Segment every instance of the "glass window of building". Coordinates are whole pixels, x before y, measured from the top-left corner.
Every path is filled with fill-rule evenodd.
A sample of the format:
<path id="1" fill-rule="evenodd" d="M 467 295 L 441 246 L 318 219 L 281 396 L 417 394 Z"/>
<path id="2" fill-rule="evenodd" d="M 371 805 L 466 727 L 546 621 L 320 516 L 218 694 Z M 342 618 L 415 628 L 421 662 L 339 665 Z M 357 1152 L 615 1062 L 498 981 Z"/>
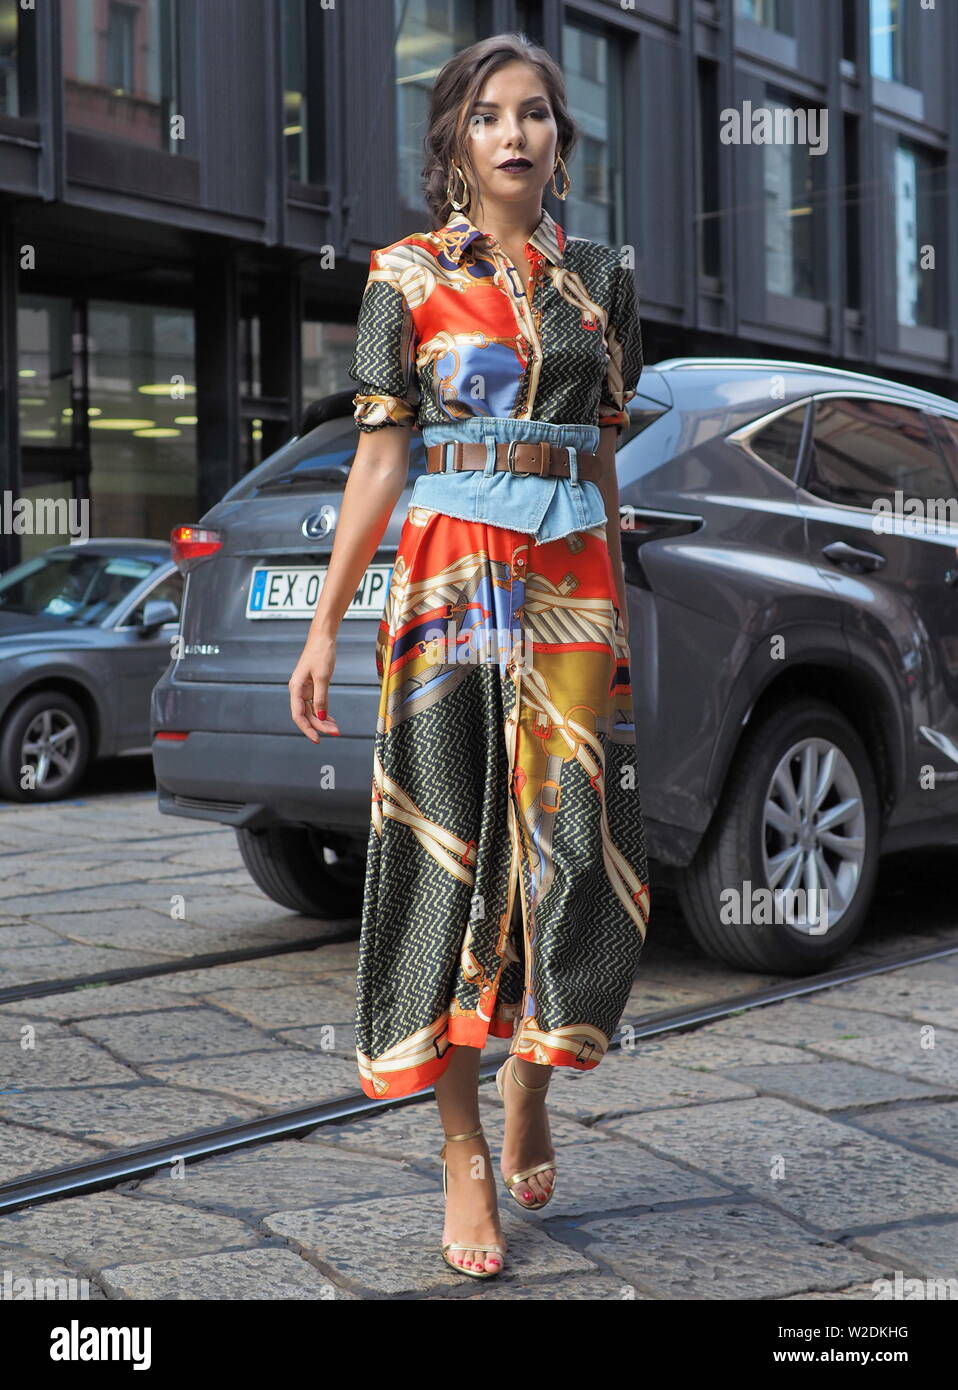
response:
<path id="1" fill-rule="evenodd" d="M 858 56 L 857 31 L 857 0 L 842 0 L 842 58 L 853 63 L 857 62 Z"/>
<path id="2" fill-rule="evenodd" d="M 516 0 L 516 31 L 524 34 L 536 44 L 544 45 L 544 35 L 542 5 L 542 0 Z"/>
<path id="3" fill-rule="evenodd" d="M 870 52 L 871 70 L 874 76 L 889 81 L 904 82 L 904 30 L 902 8 L 899 0 L 870 0 L 869 20 L 870 32 Z"/>
<path id="4" fill-rule="evenodd" d="M 862 198 L 860 171 L 860 133 L 858 117 L 846 114 L 843 118 L 844 195 L 844 259 L 846 306 L 859 311 L 862 306 L 861 266 L 862 252 L 861 206 Z"/>
<path id="5" fill-rule="evenodd" d="M 167 538 L 174 525 L 193 515 L 196 495 L 196 414 L 193 317 L 189 311 L 91 300 L 88 316 L 88 363 L 91 532 L 95 535 Z"/>
<path id="6" fill-rule="evenodd" d="M 897 316 L 899 324 L 932 327 L 944 327 L 945 238 L 946 190 L 942 159 L 901 138 L 894 154 L 894 186 L 892 204 L 895 222 Z"/>
<path id="7" fill-rule="evenodd" d="M 17 305 L 17 366 L 19 431 L 21 451 L 21 475 L 19 495 L 33 502 L 46 501 L 69 503 L 87 495 L 86 472 L 81 445 L 82 421 L 74 417 L 74 347 L 73 330 L 77 311 L 73 301 L 63 297 L 20 294 Z M 53 530 L 20 537 L 21 558 L 26 559 L 70 538 L 66 526 L 61 534 Z M 64 513 L 53 511 L 57 521 Z"/>
<path id="8" fill-rule="evenodd" d="M 696 220 L 696 248 L 698 273 L 700 277 L 719 277 L 721 272 L 719 156 L 717 134 L 720 124 L 718 92 L 718 69 L 717 64 L 699 59 L 697 66 L 698 129 L 699 133 L 698 168 L 698 206 Z"/>
<path id="9" fill-rule="evenodd" d="M 785 296 L 825 299 L 827 291 L 827 268 L 824 187 L 825 157 L 811 152 L 813 130 L 810 120 L 803 134 L 802 121 L 812 110 L 801 100 L 791 101 L 786 94 L 767 89 L 766 100 L 775 121 L 781 120 L 783 137 L 761 147 L 764 159 L 766 286 L 769 291 Z"/>
<path id="10" fill-rule="evenodd" d="M 72 419 L 73 366 L 72 353 L 72 304 L 68 299 L 52 296 L 20 295 L 18 299 L 17 328 L 18 340 L 18 403 L 20 439 L 24 448 L 70 448 L 73 442 Z"/>
<path id="11" fill-rule="evenodd" d="M 14 117 L 25 114 L 22 108 L 19 72 L 20 45 L 19 38 L 19 16 L 21 12 L 17 0 L 0 0 L 0 112 Z"/>
<path id="12" fill-rule="evenodd" d="M 354 349 L 356 323 L 339 323 L 304 319 L 302 326 L 302 373 L 303 391 L 302 408 L 323 397 L 346 390 L 353 392 L 359 389 L 346 372 Z"/>
<path id="13" fill-rule="evenodd" d="M 66 125 L 166 152 L 175 152 L 183 146 L 171 131 L 171 115 L 179 111 L 177 51 L 177 0 L 137 0 L 134 4 L 109 0 L 72 0 L 61 6 L 61 41 Z"/>
<path id="14" fill-rule="evenodd" d="M 330 12 L 305 0 L 282 0 L 284 91 L 283 130 L 285 136 L 288 178 L 302 183 L 323 184 L 326 178 L 324 132 L 324 40 Z"/>
<path id="15" fill-rule="evenodd" d="M 567 199 L 559 205 L 558 221 L 569 234 L 614 245 L 624 242 L 624 151 L 622 74 L 618 51 L 606 35 L 576 24 L 566 24 L 563 29 L 562 60 L 569 111 L 579 130 L 578 144 L 566 163 L 573 186 Z M 557 187 L 562 188 L 561 169 L 554 179 Z"/>
<path id="16" fill-rule="evenodd" d="M 794 0 L 736 0 L 736 14 L 775 31 L 794 36 Z"/>
<path id="17" fill-rule="evenodd" d="M 395 57 L 397 89 L 397 128 L 400 201 L 402 206 L 412 209 L 425 208 L 421 180 L 423 148 L 431 89 L 435 78 L 446 61 L 481 37 L 479 25 L 487 22 L 487 6 L 477 0 L 394 0 L 394 20 L 397 30 Z M 491 31 L 484 27 L 482 33 Z"/>

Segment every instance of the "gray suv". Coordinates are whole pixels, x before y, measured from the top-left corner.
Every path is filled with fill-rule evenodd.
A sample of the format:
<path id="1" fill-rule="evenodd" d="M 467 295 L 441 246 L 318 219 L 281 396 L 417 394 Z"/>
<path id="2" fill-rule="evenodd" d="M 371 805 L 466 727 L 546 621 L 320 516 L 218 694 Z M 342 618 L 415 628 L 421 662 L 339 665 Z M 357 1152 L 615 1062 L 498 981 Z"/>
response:
<path id="1" fill-rule="evenodd" d="M 707 953 L 746 969 L 789 973 L 821 969 L 841 954 L 863 927 L 882 851 L 955 842 L 958 826 L 958 404 L 879 378 L 784 360 L 675 358 L 645 368 L 617 454 L 641 790 L 655 875 L 674 881 L 690 930 Z M 356 440 L 348 391 L 321 404 L 314 423 L 240 482 L 201 520 L 194 544 L 173 554 L 187 577 L 180 658 L 171 664 L 153 693 L 154 761 L 162 811 L 235 825 L 246 865 L 261 888 L 288 908 L 323 916 L 354 915 L 360 911 L 379 685 L 374 656 L 375 635 L 409 494 L 404 493 L 340 631 L 329 705 L 343 734 L 311 745 L 290 721 L 287 688 L 317 597 Z M 424 465 L 421 438 L 413 434 L 409 487 Z"/>

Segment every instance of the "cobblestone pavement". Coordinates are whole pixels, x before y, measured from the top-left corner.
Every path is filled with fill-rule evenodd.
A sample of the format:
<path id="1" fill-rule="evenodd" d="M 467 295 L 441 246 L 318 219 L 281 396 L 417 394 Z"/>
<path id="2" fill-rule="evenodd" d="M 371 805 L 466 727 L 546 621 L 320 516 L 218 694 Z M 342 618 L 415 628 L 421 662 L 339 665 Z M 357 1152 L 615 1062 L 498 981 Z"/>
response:
<path id="1" fill-rule="evenodd" d="M 559 1173 L 556 1196 L 542 1214 L 523 1214 L 500 1187 L 500 1216 L 509 1247 L 504 1274 L 483 1284 L 455 1274 L 441 1262 L 440 1124 L 433 1098 L 355 1122 L 320 1126 L 304 1138 L 264 1143 L 90 1195 L 52 1201 L 0 1217 L 0 1276 L 86 1277 L 91 1299 L 873 1299 L 880 1279 L 955 1280 L 958 1287 L 958 957 L 912 966 L 613 1051 L 590 1074 L 558 1069 L 548 1099 Z M 205 1128 L 358 1092 L 352 1021 L 356 944 L 350 941 L 232 964 L 13 1002 L 0 1007 L 0 1182 Z M 319 922 L 279 909 L 248 879 L 231 830 L 159 815 L 152 792 L 133 792 L 44 807 L 0 806 L 0 987 L 336 934 L 357 923 Z M 701 955 L 678 919 L 672 895 L 653 883 L 653 925 L 625 1019 L 748 992 L 779 981 L 732 970 Z M 874 922 L 846 963 L 956 939 L 945 858 L 929 856 L 925 869 L 883 864 Z M 496 1160 L 502 1137 L 502 1107 L 490 1080 L 481 1089 L 482 1118 Z M 506 1040 L 491 1040 L 485 1058 L 506 1055 Z"/>

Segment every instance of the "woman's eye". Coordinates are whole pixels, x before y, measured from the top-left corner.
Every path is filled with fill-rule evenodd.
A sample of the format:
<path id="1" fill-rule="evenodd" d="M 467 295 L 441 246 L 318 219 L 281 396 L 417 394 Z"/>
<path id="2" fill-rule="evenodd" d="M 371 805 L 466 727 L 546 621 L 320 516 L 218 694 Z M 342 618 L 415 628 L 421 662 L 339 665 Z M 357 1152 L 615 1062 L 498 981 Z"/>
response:
<path id="1" fill-rule="evenodd" d="M 474 121 L 480 121 L 483 125 L 488 121 L 496 119 L 494 115 L 490 113 L 477 113 L 473 118 Z M 526 114 L 533 115 L 540 119 L 547 119 L 550 113 L 543 109 L 535 109 Z"/>

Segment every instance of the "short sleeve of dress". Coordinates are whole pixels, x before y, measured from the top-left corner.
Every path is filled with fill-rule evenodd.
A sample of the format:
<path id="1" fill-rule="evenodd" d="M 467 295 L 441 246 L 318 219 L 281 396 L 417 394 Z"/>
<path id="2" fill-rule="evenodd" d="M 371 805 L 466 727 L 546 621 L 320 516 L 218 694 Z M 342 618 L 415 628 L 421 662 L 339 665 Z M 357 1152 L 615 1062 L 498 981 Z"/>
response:
<path id="1" fill-rule="evenodd" d="M 416 424 L 420 396 L 415 369 L 415 329 L 407 301 L 394 272 L 382 259 L 384 252 L 372 251 L 370 267 L 358 317 L 355 346 L 347 373 L 360 386 L 353 398 L 355 423 L 361 432 L 370 432 L 387 426 Z"/>
<path id="2" fill-rule="evenodd" d="M 615 288 L 606 332 L 608 352 L 607 371 L 602 388 L 597 422 L 599 426 L 615 426 L 618 432 L 629 423 L 627 404 L 634 397 L 643 366 L 641 327 L 638 312 L 638 299 L 633 271 L 619 263 L 615 270 Z"/>

